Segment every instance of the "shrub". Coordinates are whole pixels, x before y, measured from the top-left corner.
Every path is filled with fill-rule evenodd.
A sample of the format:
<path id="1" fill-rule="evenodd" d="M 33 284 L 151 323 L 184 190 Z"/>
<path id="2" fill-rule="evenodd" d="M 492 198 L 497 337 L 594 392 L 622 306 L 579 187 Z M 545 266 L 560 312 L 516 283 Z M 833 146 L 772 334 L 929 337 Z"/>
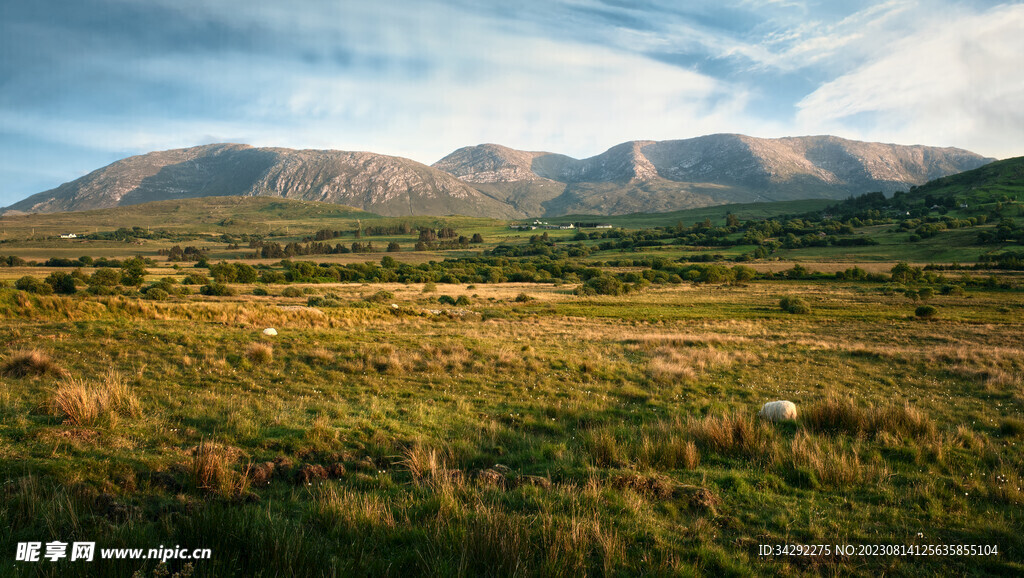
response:
<path id="1" fill-rule="evenodd" d="M 927 319 L 935 317 L 937 314 L 937 309 L 933 306 L 927 305 L 923 305 L 916 308 L 915 314 L 918 318 Z"/>
<path id="2" fill-rule="evenodd" d="M 380 303 L 394 299 L 394 295 L 391 291 L 381 290 L 365 298 L 365 301 L 373 303 Z"/>
<path id="3" fill-rule="evenodd" d="M 944 285 L 940 290 L 941 295 L 956 296 L 960 296 L 964 295 L 964 290 L 962 286 L 956 285 Z"/>
<path id="4" fill-rule="evenodd" d="M 310 296 L 307 300 L 307 306 L 312 307 L 338 307 L 342 304 L 337 299 L 329 297 L 319 296 Z"/>
<path id="5" fill-rule="evenodd" d="M 53 293 L 53 288 L 48 284 L 32 276 L 24 276 L 15 281 L 15 288 L 26 292 L 44 295 L 49 295 Z"/>
<path id="6" fill-rule="evenodd" d="M 528 302 L 534 300 L 534 298 L 524 293 L 519 293 L 514 299 L 515 302 L 522 303 Z"/>
<path id="7" fill-rule="evenodd" d="M 934 296 L 934 290 L 929 287 L 923 287 L 918 292 L 918 296 L 922 301 L 930 299 Z"/>
<path id="8" fill-rule="evenodd" d="M 454 304 L 458 306 L 467 306 L 471 303 L 469 298 L 464 295 L 461 295 L 456 299 Z"/>
<path id="9" fill-rule="evenodd" d="M 450 296 L 446 295 L 442 295 L 438 297 L 438 303 L 446 305 L 456 305 L 456 300 Z"/>
<path id="10" fill-rule="evenodd" d="M 784 311 L 793 314 L 809 314 L 811 309 L 808 303 L 799 297 L 786 296 L 780 299 L 779 306 Z"/>
<path id="11" fill-rule="evenodd" d="M 165 300 L 169 298 L 169 293 L 166 291 L 158 287 L 151 287 L 146 291 L 144 295 L 146 299 L 152 300 L 156 300 L 160 301 Z"/>
<path id="12" fill-rule="evenodd" d="M 257 296 L 265 296 L 269 295 L 269 293 L 266 288 L 260 287 L 255 287 L 252 292 L 252 295 Z"/>
<path id="13" fill-rule="evenodd" d="M 301 290 L 296 287 L 290 286 L 285 288 L 282 292 L 282 296 L 292 298 L 297 297 L 301 297 L 303 294 Z"/>
<path id="14" fill-rule="evenodd" d="M 206 285 L 205 285 L 200 288 L 200 293 L 209 296 L 227 296 L 234 295 L 235 291 L 223 283 L 212 282 Z"/>
<path id="15" fill-rule="evenodd" d="M 437 285 L 433 282 L 425 282 L 422 291 L 424 293 L 431 293 L 437 291 Z"/>
<path id="16" fill-rule="evenodd" d="M 269 284 L 276 284 L 283 283 L 287 281 L 285 274 L 279 271 L 271 270 L 265 270 L 261 272 L 258 281 Z"/>
<path id="17" fill-rule="evenodd" d="M 71 274 L 57 271 L 52 273 L 46 278 L 45 282 L 52 287 L 53 291 L 59 294 L 73 294 L 77 292 L 76 281 L 75 277 Z"/>
<path id="18" fill-rule="evenodd" d="M 182 284 L 187 285 L 205 285 L 209 283 L 209 279 L 207 276 L 197 273 L 190 273 L 182 280 Z"/>
<path id="19" fill-rule="evenodd" d="M 59 375 L 65 373 L 45 352 L 36 349 L 14 351 L 3 365 L 3 375 L 7 377 L 20 377 L 50 374 Z"/>

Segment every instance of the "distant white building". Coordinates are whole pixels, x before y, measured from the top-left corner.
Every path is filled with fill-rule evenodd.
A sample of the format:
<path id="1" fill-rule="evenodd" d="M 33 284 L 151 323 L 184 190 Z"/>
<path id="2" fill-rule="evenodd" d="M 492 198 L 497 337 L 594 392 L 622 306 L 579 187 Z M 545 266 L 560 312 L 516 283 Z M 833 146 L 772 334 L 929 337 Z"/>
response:
<path id="1" fill-rule="evenodd" d="M 61 240 L 62 239 L 72 239 L 77 238 L 77 235 L 73 233 L 68 233 L 70 234 L 64 234 L 60 235 Z"/>

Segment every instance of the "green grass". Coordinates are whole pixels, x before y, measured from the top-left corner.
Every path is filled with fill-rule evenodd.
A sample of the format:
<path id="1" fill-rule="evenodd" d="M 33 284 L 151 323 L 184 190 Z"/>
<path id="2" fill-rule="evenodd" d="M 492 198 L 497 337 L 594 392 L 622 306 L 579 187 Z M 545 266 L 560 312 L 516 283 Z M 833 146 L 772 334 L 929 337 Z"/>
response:
<path id="1" fill-rule="evenodd" d="M 674 226 L 681 221 L 688 226 L 710 218 L 714 224 L 724 224 L 727 214 L 732 213 L 742 220 L 773 218 L 782 215 L 792 215 L 818 211 L 835 204 L 836 200 L 818 199 L 806 200 L 734 204 L 722 205 L 662 213 L 639 213 L 627 215 L 604 216 L 584 215 L 570 215 L 545 219 L 552 223 L 591 222 L 609 223 L 619 227 L 632 228 L 643 228 L 663 226 Z"/>
<path id="2" fill-rule="evenodd" d="M 0 506 L 1 542 L 96 540 L 100 547 L 156 547 L 162 543 L 213 549 L 213 559 L 195 562 L 195 576 L 438 574 L 619 575 L 682 574 L 1015 574 L 1024 568 L 1021 418 L 1024 407 L 1024 297 L 1020 292 L 973 290 L 962 296 L 934 296 L 935 319 L 915 319 L 916 302 L 872 284 L 775 281 L 736 286 L 671 286 L 622 297 L 574 297 L 564 288 L 535 285 L 460 287 L 383 286 L 395 296 L 383 304 L 364 301 L 381 286 L 314 286 L 339 297 L 340 307 L 305 308 L 305 298 L 260 297 L 186 298 L 156 303 L 128 297 L 39 297 L 0 289 L 0 327 L 8 351 L 38 349 L 48 354 L 53 372 L 0 377 L 0 472 L 6 481 Z M 997 544 L 997 557 L 892 558 L 882 557 L 761 558 L 756 545 L 781 543 L 920 544 Z M 148 562 L 45 563 L 4 566 L 6 574 L 150 575 L 156 566 Z M 795 423 L 769 424 L 754 417 L 763 402 L 790 398 L 802 414 Z M 69 413 L 53 403 L 73 386 L 98 400 L 95 413 Z M 777 307 L 781 296 L 799 296 L 812 306 L 810 315 L 790 315 Z M 438 306 L 435 295 L 477 295 L 468 307 Z M 277 327 L 277 337 L 262 336 L 264 327 Z M 514 298 L 524 291 L 535 299 L 521 303 Z"/>

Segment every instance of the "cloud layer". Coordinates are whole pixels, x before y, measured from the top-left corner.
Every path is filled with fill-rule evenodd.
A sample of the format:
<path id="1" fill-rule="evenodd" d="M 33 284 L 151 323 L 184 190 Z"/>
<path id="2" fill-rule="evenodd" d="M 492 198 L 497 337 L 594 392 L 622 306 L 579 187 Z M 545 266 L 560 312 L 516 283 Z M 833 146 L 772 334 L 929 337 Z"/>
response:
<path id="1" fill-rule="evenodd" d="M 450 0 L 393 0 L 376 4 L 311 0 L 287 3 L 228 0 L 83 0 L 73 3 L 40 0 L 30 3 L 5 3 L 0 12 L 0 206 L 52 186 L 129 154 L 216 141 L 248 142 L 255 145 L 370 150 L 432 162 L 459 146 L 487 142 L 587 157 L 625 140 L 683 138 L 718 132 L 739 132 L 761 136 L 826 133 L 868 140 L 957 146 L 1000 157 L 1023 154 L 1024 119 L 1021 114 L 1024 5 L 978 2 L 967 5 L 944 0 L 861 3 L 766 0 L 679 3 L 665 0 L 527 0 L 500 4 Z"/>

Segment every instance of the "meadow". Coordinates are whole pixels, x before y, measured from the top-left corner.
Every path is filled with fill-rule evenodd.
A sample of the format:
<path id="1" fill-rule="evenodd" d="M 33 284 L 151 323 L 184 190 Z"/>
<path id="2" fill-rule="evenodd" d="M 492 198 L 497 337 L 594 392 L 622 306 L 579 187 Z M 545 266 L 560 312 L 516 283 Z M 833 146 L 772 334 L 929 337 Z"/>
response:
<path id="1" fill-rule="evenodd" d="M 253 259 L 260 242 L 299 243 L 318 231 L 400 223 L 326 206 L 224 198 L 213 201 L 209 219 L 195 208 L 150 238 L 62 240 L 52 236 L 91 220 L 103 232 L 104 214 L 4 218 L 0 253 L 26 261 L 0 269 L 0 576 L 701 575 L 1020 575 L 1024 560 L 1024 292 L 1018 271 L 994 269 L 921 270 L 895 261 L 932 261 L 929 247 L 958 262 L 994 248 L 977 242 L 994 224 L 954 228 L 911 243 L 894 223 L 856 227 L 877 245 L 779 247 L 770 258 L 725 262 L 749 252 L 738 238 L 758 226 L 701 225 L 658 231 L 637 230 L 603 238 L 575 231 L 516 231 L 487 219 L 424 218 L 413 227 L 456 227 L 463 236 L 482 234 L 482 243 L 412 251 L 415 234 L 373 236 L 377 252 Z M 97 548 L 209 548 L 209 560 L 14 561 L 16 543 L 96 541 Z M 835 545 L 981 546 L 987 555 L 870 555 L 835 551 Z M 800 412 L 796 420 L 776 423 L 757 417 L 763 403 L 791 399 Z M 124 259 L 120 267 L 45 265 L 47 259 L 85 256 Z M 831 545 L 827 555 L 763 555 L 762 546 Z M 169 262 L 165 252 L 176 245 L 198 245 L 210 262 Z M 262 212 L 268 234 L 251 247 L 239 242 Z M 730 240 L 725 248 L 682 244 L 672 240 Z M 137 214 L 158 223 L 160 211 L 146 205 Z M 655 232 L 672 244 L 642 245 Z M 381 252 L 391 240 L 404 246 L 399 252 Z M 131 282 L 133 264 L 146 268 Z M 1018 250 L 1011 239 L 996 249 Z"/>
<path id="2" fill-rule="evenodd" d="M 1024 296 L 1012 291 L 973 289 L 962 295 L 931 298 L 940 314 L 928 320 L 914 316 L 916 302 L 871 285 L 760 280 L 743 286 L 674 286 L 625 296 L 580 298 L 564 288 L 531 284 L 455 286 L 324 284 L 304 286 L 314 294 L 331 293 L 338 306 L 308 307 L 303 297 L 241 295 L 221 298 L 192 296 L 159 303 L 129 297 L 37 296 L 9 289 L 0 291 L 5 354 L 0 416 L 4 484 L 0 519 L 4 542 L 93 540 L 106 547 L 155 547 L 160 543 L 212 549 L 213 557 L 188 567 L 173 561 L 167 570 L 205 576 L 344 575 L 360 574 L 563 575 L 889 573 L 1015 574 L 1022 570 L 1024 403 Z M 758 544 L 996 544 L 999 555 L 967 557 L 758 556 Z M 144 561 L 7 563 L 4 575 L 159 575 L 158 565 Z M 773 424 L 755 417 L 762 402 L 792 399 L 801 411 L 797 422 Z M 808 314 L 787 314 L 778 307 L 780 296 L 798 296 L 811 306 Z M 440 306 L 438 295 L 468 296 L 468 307 Z M 366 300 L 382 289 L 394 295 L 385 302 Z"/>

